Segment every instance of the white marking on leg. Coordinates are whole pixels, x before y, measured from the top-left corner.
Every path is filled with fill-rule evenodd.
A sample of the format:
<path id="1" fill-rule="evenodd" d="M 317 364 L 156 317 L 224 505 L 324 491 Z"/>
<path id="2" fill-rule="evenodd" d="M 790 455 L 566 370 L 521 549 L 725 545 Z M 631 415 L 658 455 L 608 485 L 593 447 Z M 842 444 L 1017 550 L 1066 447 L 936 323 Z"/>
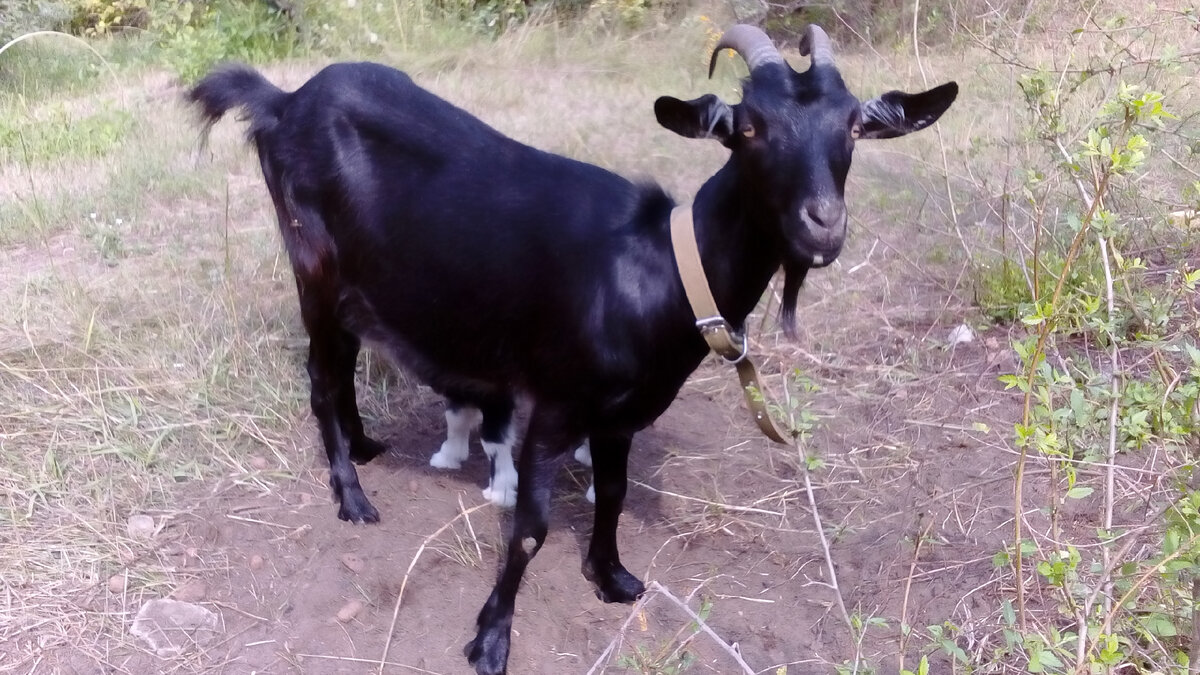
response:
<path id="1" fill-rule="evenodd" d="M 508 508 L 515 507 L 518 481 L 518 476 L 512 457 L 513 442 L 510 428 L 504 435 L 506 441 L 498 443 L 483 442 L 484 451 L 491 461 L 491 473 L 488 487 L 483 490 L 483 496 L 497 506 Z"/>
<path id="2" fill-rule="evenodd" d="M 459 469 L 463 461 L 468 457 L 470 433 L 482 421 L 482 414 L 477 408 L 465 407 L 456 411 L 448 409 L 445 414 L 447 425 L 447 438 L 440 448 L 430 459 L 431 466 L 444 469 Z"/>
<path id="3" fill-rule="evenodd" d="M 590 441 L 586 438 L 576 449 L 574 453 L 574 457 L 576 461 L 585 466 L 592 467 L 592 460 L 590 450 Z"/>
<path id="4" fill-rule="evenodd" d="M 575 460 L 584 466 L 591 467 L 593 466 L 590 450 L 590 440 L 585 438 L 581 445 L 575 450 L 574 455 Z M 591 503 L 595 504 L 595 489 L 594 480 L 589 486 L 585 494 L 585 499 Z"/>

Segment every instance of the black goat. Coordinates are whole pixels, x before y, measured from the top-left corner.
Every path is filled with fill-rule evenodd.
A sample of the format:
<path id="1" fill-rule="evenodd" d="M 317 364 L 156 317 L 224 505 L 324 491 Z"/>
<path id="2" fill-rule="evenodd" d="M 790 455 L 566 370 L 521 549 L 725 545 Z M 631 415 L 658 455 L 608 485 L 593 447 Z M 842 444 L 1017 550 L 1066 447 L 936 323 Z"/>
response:
<path id="1" fill-rule="evenodd" d="M 352 377 L 361 338 L 378 344 L 437 390 L 465 402 L 509 400 L 519 391 L 533 402 L 520 458 L 517 503 L 505 563 L 465 652 L 479 674 L 504 673 L 515 599 L 524 570 L 546 539 L 552 480 L 570 450 L 586 437 L 591 441 L 596 497 L 594 529 L 582 570 L 604 602 L 631 602 L 645 589 L 620 563 L 615 534 L 626 491 L 626 466 L 632 435 L 661 415 L 708 350 L 697 328 L 676 268 L 667 224 L 675 203 L 656 185 L 638 185 L 603 169 L 521 145 L 414 84 L 405 74 L 379 64 L 331 65 L 290 95 L 245 66 L 226 67 L 207 76 L 189 93 L 210 126 L 235 106 L 245 110 L 297 283 L 303 320 L 310 337 L 311 401 L 331 467 L 331 483 L 342 520 L 373 522 L 380 517 L 361 489 L 352 461 L 367 462 L 384 448 L 363 434 Z M 809 268 L 830 264 L 840 252 L 846 235 L 845 183 L 856 139 L 896 137 L 931 125 L 958 94 L 953 82 L 914 96 L 894 91 L 862 104 L 845 88 L 825 32 L 811 26 L 800 50 L 813 56 L 810 69 L 795 73 L 759 29 L 739 25 L 725 34 L 717 49 L 734 48 L 750 66 L 742 102 L 730 106 L 711 94 L 689 101 L 660 97 L 654 105 L 659 124 L 685 137 L 716 139 L 732 151 L 728 163 L 701 187 L 693 205 L 695 233 L 713 294 L 724 317 L 738 330 L 781 264 L 785 271 L 783 321 L 791 326 L 800 281 Z"/>

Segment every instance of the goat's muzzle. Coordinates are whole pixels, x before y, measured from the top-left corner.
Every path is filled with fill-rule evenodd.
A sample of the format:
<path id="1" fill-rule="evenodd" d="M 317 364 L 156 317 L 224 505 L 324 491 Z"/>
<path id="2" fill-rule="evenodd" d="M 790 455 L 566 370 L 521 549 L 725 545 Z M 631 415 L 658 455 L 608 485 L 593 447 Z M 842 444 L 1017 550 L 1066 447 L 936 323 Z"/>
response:
<path id="1" fill-rule="evenodd" d="M 847 234 L 847 212 L 843 201 L 835 199 L 808 199 L 799 208 L 799 219 L 802 229 L 798 246 L 801 259 L 805 257 L 812 267 L 823 267 L 833 262 L 840 253 Z"/>

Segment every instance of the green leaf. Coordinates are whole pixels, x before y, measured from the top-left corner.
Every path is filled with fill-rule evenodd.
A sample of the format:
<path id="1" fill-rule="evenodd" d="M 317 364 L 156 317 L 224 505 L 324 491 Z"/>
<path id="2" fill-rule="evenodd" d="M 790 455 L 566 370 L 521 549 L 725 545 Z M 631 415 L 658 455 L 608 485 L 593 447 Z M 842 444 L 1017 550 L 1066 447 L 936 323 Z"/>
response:
<path id="1" fill-rule="evenodd" d="M 1089 496 L 1094 492 L 1094 488 L 1087 486 L 1076 486 L 1067 491 L 1067 498 L 1080 499 Z"/>
<path id="2" fill-rule="evenodd" d="M 1142 627 L 1150 634 L 1160 638 L 1168 638 L 1177 636 L 1178 634 L 1176 627 L 1172 621 L 1164 615 L 1159 613 L 1153 613 L 1141 618 Z"/>
<path id="3" fill-rule="evenodd" d="M 1184 345 L 1194 365 L 1200 367 L 1200 350 L 1194 344 L 1186 343 Z"/>
<path id="4" fill-rule="evenodd" d="M 1179 531 L 1174 527 L 1170 527 L 1164 535 L 1163 550 L 1164 555 L 1170 555 L 1177 551 L 1179 547 L 1181 536 Z"/>
<path id="5" fill-rule="evenodd" d="M 1063 662 L 1051 651 L 1047 650 L 1042 652 L 1041 653 L 1041 660 L 1044 665 L 1056 668 L 1063 668 Z"/>

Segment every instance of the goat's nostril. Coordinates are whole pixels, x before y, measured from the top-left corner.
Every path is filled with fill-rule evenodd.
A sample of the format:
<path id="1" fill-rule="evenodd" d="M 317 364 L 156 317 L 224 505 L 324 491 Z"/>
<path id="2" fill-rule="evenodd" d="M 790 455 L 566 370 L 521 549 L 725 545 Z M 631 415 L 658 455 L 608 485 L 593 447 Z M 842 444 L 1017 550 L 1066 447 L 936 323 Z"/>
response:
<path id="1" fill-rule="evenodd" d="M 846 221 L 844 205 L 828 202 L 807 203 L 804 207 L 804 214 L 808 222 L 812 225 L 823 230 L 840 230 Z"/>

